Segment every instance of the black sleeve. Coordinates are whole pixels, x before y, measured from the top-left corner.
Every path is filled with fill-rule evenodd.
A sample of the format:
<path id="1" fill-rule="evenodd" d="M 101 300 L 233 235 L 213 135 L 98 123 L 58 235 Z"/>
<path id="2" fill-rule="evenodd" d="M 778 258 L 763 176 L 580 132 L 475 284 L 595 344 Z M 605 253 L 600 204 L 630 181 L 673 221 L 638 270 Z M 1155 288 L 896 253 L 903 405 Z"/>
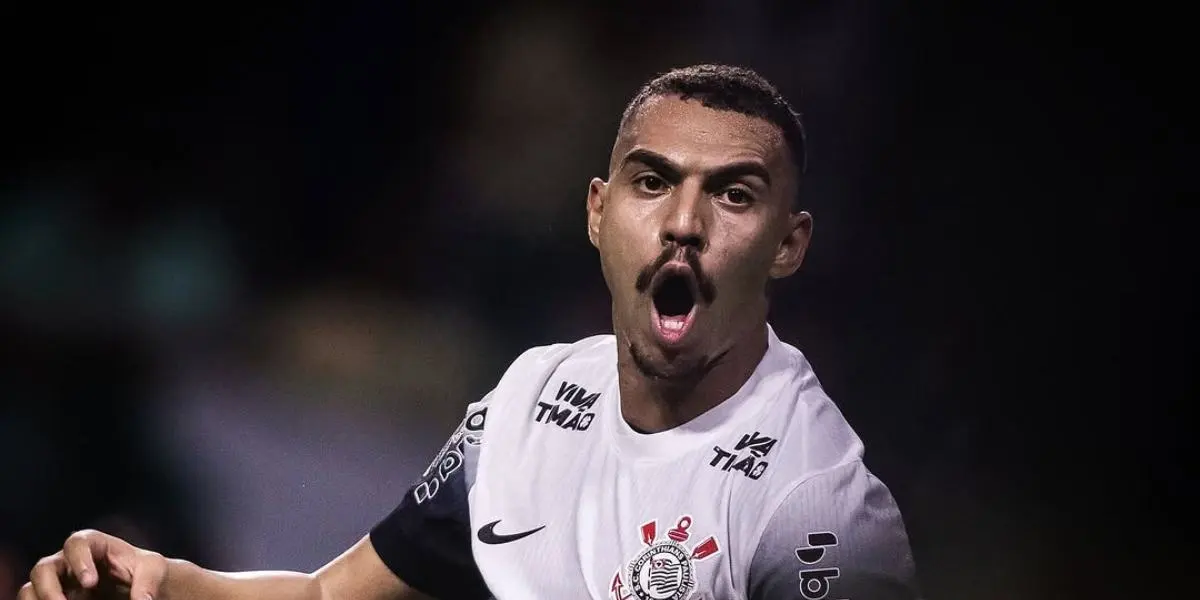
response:
<path id="1" fill-rule="evenodd" d="M 416 484 L 411 487 L 397 507 L 370 530 L 370 539 L 376 551 L 388 567 L 409 586 L 441 600 L 485 600 L 492 598 L 473 559 L 468 494 L 472 481 L 486 409 L 480 402 L 472 406 L 463 422 Z"/>

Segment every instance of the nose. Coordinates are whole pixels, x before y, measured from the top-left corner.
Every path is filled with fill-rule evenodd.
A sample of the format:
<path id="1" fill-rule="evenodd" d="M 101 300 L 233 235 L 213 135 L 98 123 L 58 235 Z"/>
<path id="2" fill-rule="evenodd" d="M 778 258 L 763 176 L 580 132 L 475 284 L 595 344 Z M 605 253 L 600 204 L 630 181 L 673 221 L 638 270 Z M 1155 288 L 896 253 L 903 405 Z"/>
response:
<path id="1" fill-rule="evenodd" d="M 660 240 L 664 246 L 674 244 L 681 246 L 689 246 L 698 251 L 703 251 L 707 244 L 707 203 L 701 189 L 689 189 L 690 186 L 681 185 L 667 201 L 666 214 L 662 222 Z"/>

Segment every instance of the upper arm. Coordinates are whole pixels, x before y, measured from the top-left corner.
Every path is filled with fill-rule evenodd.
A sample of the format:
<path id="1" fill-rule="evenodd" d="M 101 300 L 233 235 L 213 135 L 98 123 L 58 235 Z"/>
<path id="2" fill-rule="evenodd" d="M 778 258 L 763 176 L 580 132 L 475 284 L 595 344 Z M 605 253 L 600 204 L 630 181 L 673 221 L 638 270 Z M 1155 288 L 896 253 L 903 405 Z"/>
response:
<path id="1" fill-rule="evenodd" d="M 364 536 L 348 550 L 313 574 L 320 585 L 322 600 L 432 600 L 431 598 L 408 585 L 389 569 L 378 554 L 368 536 Z"/>
<path id="2" fill-rule="evenodd" d="M 483 429 L 490 400 L 490 395 L 470 405 L 465 417 L 429 467 L 406 493 L 394 510 L 372 528 L 365 543 L 370 550 L 370 557 L 390 575 L 409 587 L 434 597 L 446 599 L 482 600 L 491 597 L 474 561 L 468 495 L 473 483 Z"/>
<path id="3" fill-rule="evenodd" d="M 468 495 L 474 483 L 488 409 L 502 383 L 481 399 L 469 405 L 464 418 L 426 470 L 409 489 L 394 509 L 374 526 L 366 536 L 344 554 L 318 572 L 324 600 L 340 600 L 344 598 L 391 599 L 401 600 L 435 598 L 446 600 L 489 600 L 491 596 L 474 560 Z M 510 366 L 510 372 L 543 358 L 548 347 L 529 349 Z"/>
<path id="4" fill-rule="evenodd" d="M 751 600 L 839 600 L 912 599 L 918 597 L 914 563 L 902 517 L 890 491 L 858 461 L 816 476 L 800 484 L 789 493 L 770 519 L 751 562 L 749 589 Z"/>

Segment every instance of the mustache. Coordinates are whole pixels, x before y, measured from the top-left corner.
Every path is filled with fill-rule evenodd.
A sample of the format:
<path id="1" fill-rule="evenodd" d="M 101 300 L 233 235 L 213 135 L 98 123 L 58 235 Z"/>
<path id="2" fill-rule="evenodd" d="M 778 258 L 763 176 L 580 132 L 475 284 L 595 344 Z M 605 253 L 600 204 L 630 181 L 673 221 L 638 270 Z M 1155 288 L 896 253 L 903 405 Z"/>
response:
<path id="1" fill-rule="evenodd" d="M 715 285 L 701 267 L 698 254 L 694 249 L 672 245 L 665 246 L 657 258 L 639 272 L 635 284 L 637 291 L 643 293 L 648 290 L 655 275 L 667 263 L 679 256 L 689 265 L 696 278 L 701 299 L 706 303 L 712 303 L 716 295 Z"/>

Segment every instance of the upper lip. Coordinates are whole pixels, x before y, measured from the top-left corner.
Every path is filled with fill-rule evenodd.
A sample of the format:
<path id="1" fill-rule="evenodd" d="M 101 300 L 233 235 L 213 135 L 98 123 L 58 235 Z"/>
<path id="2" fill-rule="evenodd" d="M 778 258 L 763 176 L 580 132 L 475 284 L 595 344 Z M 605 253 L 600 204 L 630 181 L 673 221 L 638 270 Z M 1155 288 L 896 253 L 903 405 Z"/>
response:
<path id="1" fill-rule="evenodd" d="M 699 304 L 701 299 L 698 280 L 694 271 L 688 263 L 679 259 L 673 259 L 663 265 L 651 280 L 650 289 L 652 298 L 656 294 L 667 279 L 673 276 L 682 276 L 686 282 L 693 299 L 693 304 Z"/>

